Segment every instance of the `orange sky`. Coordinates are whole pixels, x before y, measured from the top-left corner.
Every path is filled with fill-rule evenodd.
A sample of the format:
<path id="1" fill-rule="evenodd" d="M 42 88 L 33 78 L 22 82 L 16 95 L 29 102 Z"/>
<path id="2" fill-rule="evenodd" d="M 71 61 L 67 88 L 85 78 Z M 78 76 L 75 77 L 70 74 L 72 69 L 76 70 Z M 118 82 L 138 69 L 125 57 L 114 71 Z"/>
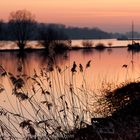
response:
<path id="1" fill-rule="evenodd" d="M 130 31 L 132 19 L 135 23 L 135 29 L 140 31 L 140 0 L 1 0 L 0 9 L 0 18 L 7 20 L 10 12 L 13 11 L 21 9 L 25 9 L 30 11 L 34 14 L 35 14 L 37 20 L 43 22 L 45 22 L 62 23 L 67 25 L 78 26 L 98 27 L 106 31 L 116 31 L 125 32 L 129 30 Z"/>

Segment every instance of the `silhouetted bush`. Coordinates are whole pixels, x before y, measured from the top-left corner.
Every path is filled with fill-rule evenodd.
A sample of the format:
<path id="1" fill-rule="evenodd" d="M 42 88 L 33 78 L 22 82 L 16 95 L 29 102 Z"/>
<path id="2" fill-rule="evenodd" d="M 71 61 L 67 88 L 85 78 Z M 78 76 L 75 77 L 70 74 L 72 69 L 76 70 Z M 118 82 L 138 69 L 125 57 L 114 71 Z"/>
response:
<path id="1" fill-rule="evenodd" d="M 139 80 L 138 82 L 133 81 L 135 82 L 125 83 L 113 90 L 112 89 L 108 90 L 105 91 L 104 101 L 100 103 L 103 105 L 102 110 L 106 111 L 105 112 L 106 115 L 108 115 L 104 118 L 101 119 L 105 122 L 109 121 L 108 122 L 112 125 L 114 130 L 114 134 L 113 135 L 117 134 L 117 139 L 130 140 L 135 139 L 139 139 L 140 137 L 140 125 L 139 127 L 140 121 L 140 84 Z M 105 127 L 105 125 L 103 125 L 99 128 Z M 108 114 L 106 114 L 107 113 L 108 111 Z"/>
<path id="2" fill-rule="evenodd" d="M 83 47 L 88 48 L 94 47 L 93 46 L 93 42 L 90 40 L 83 40 L 82 43 Z"/>
<path id="3" fill-rule="evenodd" d="M 109 42 L 108 45 L 110 47 L 112 47 L 113 43 L 111 42 Z"/>
<path id="4" fill-rule="evenodd" d="M 126 84 L 125 84 L 120 87 L 119 87 L 113 91 L 110 91 L 106 92 L 106 93 L 105 97 L 107 101 L 110 105 L 111 108 L 112 106 L 112 110 L 119 110 L 123 108 L 129 103 L 133 101 L 135 99 L 139 97 L 140 97 L 140 82 L 134 82 Z"/>
<path id="5" fill-rule="evenodd" d="M 95 49 L 99 51 L 103 51 L 106 47 L 103 43 L 98 43 L 95 47 Z"/>

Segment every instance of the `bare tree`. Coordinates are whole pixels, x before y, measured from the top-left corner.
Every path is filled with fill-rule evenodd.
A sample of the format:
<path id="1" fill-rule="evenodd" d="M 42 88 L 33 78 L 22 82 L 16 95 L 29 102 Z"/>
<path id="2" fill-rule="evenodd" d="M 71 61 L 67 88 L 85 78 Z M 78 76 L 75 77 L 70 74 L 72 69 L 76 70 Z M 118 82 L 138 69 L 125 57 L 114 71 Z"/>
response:
<path id="1" fill-rule="evenodd" d="M 33 27 L 35 24 L 34 16 L 28 11 L 24 10 L 20 10 L 10 13 L 9 24 L 11 31 L 12 32 L 14 37 L 16 40 L 16 42 L 20 50 L 23 51 L 26 45 L 27 41 L 29 38 L 33 30 Z"/>
<path id="2" fill-rule="evenodd" d="M 49 26 L 45 27 L 47 26 L 44 24 L 42 24 L 42 26 L 39 33 L 40 33 L 40 39 L 41 39 L 40 43 L 47 49 L 49 49 L 50 45 L 54 44 L 56 41 L 57 39 L 58 41 L 57 37 L 58 39 L 58 34 L 56 30 Z"/>
<path id="3" fill-rule="evenodd" d="M 40 30 L 39 29 L 40 33 L 39 31 L 40 38 L 40 42 L 46 49 L 48 53 L 51 50 L 55 51 L 57 54 L 57 52 L 61 52 L 67 50 L 71 45 L 71 40 L 69 40 L 67 36 L 64 32 L 63 29 L 58 26 L 59 27 L 56 27 L 49 25 L 42 24 Z"/>

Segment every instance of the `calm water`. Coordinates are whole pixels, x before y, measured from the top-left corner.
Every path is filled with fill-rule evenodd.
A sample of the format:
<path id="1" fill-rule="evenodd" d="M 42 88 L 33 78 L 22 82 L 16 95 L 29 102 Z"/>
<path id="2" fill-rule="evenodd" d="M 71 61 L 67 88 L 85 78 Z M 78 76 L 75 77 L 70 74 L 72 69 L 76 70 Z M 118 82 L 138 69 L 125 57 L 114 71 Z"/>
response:
<path id="1" fill-rule="evenodd" d="M 114 48 L 110 49 L 107 49 L 101 52 L 95 51 L 97 50 L 87 51 L 80 50 L 78 51 L 71 51 L 62 55 L 58 55 L 53 58 L 54 64 L 51 66 L 54 67 L 59 66 L 65 74 L 67 81 L 70 79 L 71 69 L 74 61 L 76 62 L 77 66 L 77 72 L 75 75 L 75 82 L 77 87 L 80 87 L 82 84 L 83 75 L 80 73 L 79 68 L 79 64 L 82 64 L 84 68 L 85 67 L 88 61 L 91 60 L 91 66 L 86 71 L 84 77 L 86 81 L 86 85 L 89 90 L 94 90 L 98 94 L 100 94 L 99 90 L 110 83 L 117 85 L 121 83 L 133 80 L 139 80 L 140 74 L 140 53 L 136 53 L 132 58 L 132 53 L 127 51 L 127 48 Z M 23 73 L 29 75 L 27 76 L 31 76 L 34 75 L 34 71 L 36 71 L 39 75 L 40 73 L 40 69 L 49 67 L 52 63 L 52 62 L 44 53 L 40 51 L 41 52 L 37 52 L 27 53 L 22 59 L 18 57 L 18 56 L 17 52 L 0 52 L 0 65 L 2 65 L 7 71 L 12 73 L 17 76 L 17 65 L 22 64 L 23 69 Z M 3 85 L 8 85 L 5 87 L 9 87 L 6 80 L 5 84 Z M 127 64 L 127 68 L 122 66 Z M 1 80 L 2 84 L 4 80 L 3 81 Z"/>
<path id="2" fill-rule="evenodd" d="M 91 110 L 95 108 L 93 105 L 95 101 L 96 95 L 101 95 L 101 90 L 108 87 L 108 85 L 115 86 L 113 85 L 118 85 L 121 83 L 133 80 L 139 80 L 140 76 L 140 53 L 136 53 L 132 55 L 132 53 L 128 52 L 127 48 L 110 48 L 103 51 L 92 50 L 92 51 L 77 50 L 79 51 L 71 51 L 64 54 L 58 55 L 53 56 L 53 64 L 52 59 L 48 58 L 42 51 L 26 53 L 24 57 L 18 57 L 18 52 L 0 52 L 0 65 L 2 65 L 6 71 L 10 72 L 16 75 L 18 74 L 17 70 L 17 66 L 20 64 L 23 68 L 23 73 L 29 76 L 34 75 L 35 70 L 39 76 L 41 68 L 47 68 L 51 66 L 55 69 L 49 73 L 55 86 L 52 91 L 53 95 L 51 96 L 56 99 L 56 103 L 60 105 L 60 95 L 65 95 L 65 100 L 66 98 L 68 104 L 71 105 L 71 101 L 69 95 L 69 90 L 70 84 L 72 80 L 72 75 L 71 70 L 74 60 L 77 66 L 76 69 L 77 72 L 74 74 L 73 79 L 74 86 L 76 93 L 76 97 L 80 98 L 84 103 L 88 102 L 92 105 Z M 5 107 L 8 110 L 12 111 L 16 113 L 19 112 L 24 113 L 25 116 L 31 116 L 28 112 L 34 112 L 29 104 L 25 102 L 24 107 L 28 110 L 20 109 L 21 104 L 17 102 L 17 99 L 11 94 L 12 92 L 11 85 L 9 81 L 6 77 L 0 77 L 0 85 L 3 85 L 5 87 L 6 91 L 0 94 L 0 100 L 1 106 Z M 85 69 L 83 74 L 79 70 L 79 64 L 81 64 L 84 68 L 89 60 L 91 60 L 91 64 L 89 68 Z M 84 96 L 82 90 L 82 85 L 86 80 L 86 86 L 85 90 L 88 91 L 88 95 Z M 36 101 L 40 102 L 44 101 L 42 95 L 36 93 Z M 56 71 L 56 66 L 59 66 L 63 72 L 59 75 Z M 33 83 L 29 81 L 27 87 L 31 90 Z M 77 108 L 84 108 L 83 105 L 79 103 L 76 107 Z M 61 106 L 57 109 L 62 110 Z M 123 67 L 123 65 L 127 65 L 127 67 Z M 35 113 L 32 117 L 36 117 Z M 72 120 L 72 116 L 70 115 L 71 120 Z M 55 117 L 57 118 L 57 113 Z M 106 44 L 109 41 L 107 40 Z M 45 81 L 43 84 L 45 85 Z M 76 98 L 75 101 L 76 103 Z M 46 116 L 49 117 L 51 116 Z M 87 118 L 89 117 L 84 117 Z"/>
<path id="3" fill-rule="evenodd" d="M 86 71 L 86 78 L 88 85 L 89 83 L 88 88 L 95 89 L 95 88 L 99 88 L 101 86 L 102 82 L 113 82 L 117 84 L 127 81 L 127 80 L 136 79 L 140 77 L 140 72 L 139 74 L 140 66 L 140 54 L 138 53 L 134 54 L 133 59 L 132 57 L 132 53 L 127 51 L 127 48 L 114 48 L 110 49 L 107 49 L 101 52 L 95 51 L 97 50 L 87 51 L 80 50 L 78 51 L 71 51 L 62 55 L 58 55 L 54 58 L 55 62 L 54 67 L 57 66 L 62 67 L 60 68 L 65 69 L 66 66 L 70 70 L 72 67 L 74 60 L 79 68 L 79 64 L 82 64 L 84 68 L 85 67 L 87 62 L 91 59 L 91 64 L 90 68 Z M 17 67 L 19 63 L 22 63 L 24 73 L 28 75 L 33 75 L 35 69 L 39 74 L 41 68 L 47 67 L 52 63 L 49 59 L 44 53 L 40 51 L 41 52 L 37 52 L 27 53 L 24 57 L 23 59 L 19 58 L 17 52 L 0 52 L 0 65 L 1 65 L 8 71 L 14 74 L 17 74 Z M 80 77 L 80 72 L 78 70 L 76 78 L 78 82 Z M 127 64 L 127 68 L 121 66 L 125 65 L 123 64 Z"/>

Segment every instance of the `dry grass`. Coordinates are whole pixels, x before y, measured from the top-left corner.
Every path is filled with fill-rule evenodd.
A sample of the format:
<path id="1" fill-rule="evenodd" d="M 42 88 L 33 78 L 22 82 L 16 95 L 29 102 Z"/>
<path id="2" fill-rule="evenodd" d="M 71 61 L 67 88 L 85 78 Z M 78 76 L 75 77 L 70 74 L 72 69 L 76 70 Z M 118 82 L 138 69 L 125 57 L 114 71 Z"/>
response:
<path id="1" fill-rule="evenodd" d="M 1 74 L 1 78 L 5 78 L 9 82 L 11 93 L 6 88 L 2 83 L 0 89 L 1 94 L 5 94 L 8 103 L 7 106 L 5 107 L 1 106 L 0 109 L 1 124 L 0 125 L 0 134 L 3 139 L 6 139 L 6 137 L 11 137 L 11 139 L 28 138 L 33 140 L 37 138 L 45 136 L 46 139 L 63 138 L 67 135 L 68 137 L 72 136 L 71 132 L 75 133 L 74 130 L 84 128 L 88 124 L 90 124 L 90 120 L 93 116 L 93 112 L 91 110 L 91 106 L 89 105 L 90 93 L 88 96 L 88 90 L 85 79 L 86 73 L 91 64 L 91 60 L 84 66 L 81 64 L 77 65 L 75 61 L 71 68 L 66 67 L 62 69 L 58 66 L 52 67 L 51 63 L 47 68 L 42 68 L 39 73 L 34 70 L 33 76 L 28 76 L 22 72 L 22 66 L 18 67 L 18 75 L 14 75 L 10 73 L 3 69 Z M 77 87 L 76 80 L 75 82 L 77 72 L 83 76 L 83 79 L 81 87 Z M 69 73 L 69 77 L 66 76 L 68 72 Z M 11 109 L 6 109 L 10 107 L 8 105 L 9 104 Z"/>
<path id="2" fill-rule="evenodd" d="M 86 65 L 78 64 L 75 61 L 71 67 L 67 67 L 61 68 L 55 65 L 54 66 L 55 62 L 52 58 L 49 64 L 46 68 L 41 68 L 38 73 L 35 69 L 33 75 L 29 76 L 23 73 L 21 64 L 17 67 L 18 75 L 14 75 L 8 72 L 1 66 L 0 78 L 2 79 L 0 85 L 0 93 L 1 97 L 5 96 L 6 102 L 6 106 L 0 106 L 0 133 L 1 139 L 17 139 L 21 138 L 33 140 L 42 139 L 51 139 L 49 140 L 58 139 L 74 139 L 74 137 L 81 138 L 90 139 L 97 138 L 100 140 L 98 129 L 96 130 L 91 124 L 91 118 L 100 117 L 95 114 L 101 115 L 104 121 L 109 120 L 114 121 L 113 125 L 115 126 L 115 135 L 117 135 L 117 139 L 129 139 L 129 136 L 125 133 L 125 129 L 129 130 L 129 134 L 134 134 L 132 129 L 135 129 L 136 124 L 134 119 L 138 120 L 139 114 L 137 107 L 139 106 L 139 97 L 140 85 L 139 81 L 135 81 L 121 84 L 122 85 L 117 86 L 113 83 L 104 83 L 100 92 L 103 94 L 99 96 L 93 91 L 88 90 L 86 79 L 86 73 L 90 67 L 92 61 L 88 61 Z M 79 86 L 77 85 L 76 78 L 77 74 L 81 74 L 82 78 L 81 85 Z M 4 85 L 2 81 L 4 78 L 9 84 L 10 90 Z M 131 119 L 131 123 L 128 123 L 130 117 Z M 131 124 L 134 124 L 131 130 Z"/>

